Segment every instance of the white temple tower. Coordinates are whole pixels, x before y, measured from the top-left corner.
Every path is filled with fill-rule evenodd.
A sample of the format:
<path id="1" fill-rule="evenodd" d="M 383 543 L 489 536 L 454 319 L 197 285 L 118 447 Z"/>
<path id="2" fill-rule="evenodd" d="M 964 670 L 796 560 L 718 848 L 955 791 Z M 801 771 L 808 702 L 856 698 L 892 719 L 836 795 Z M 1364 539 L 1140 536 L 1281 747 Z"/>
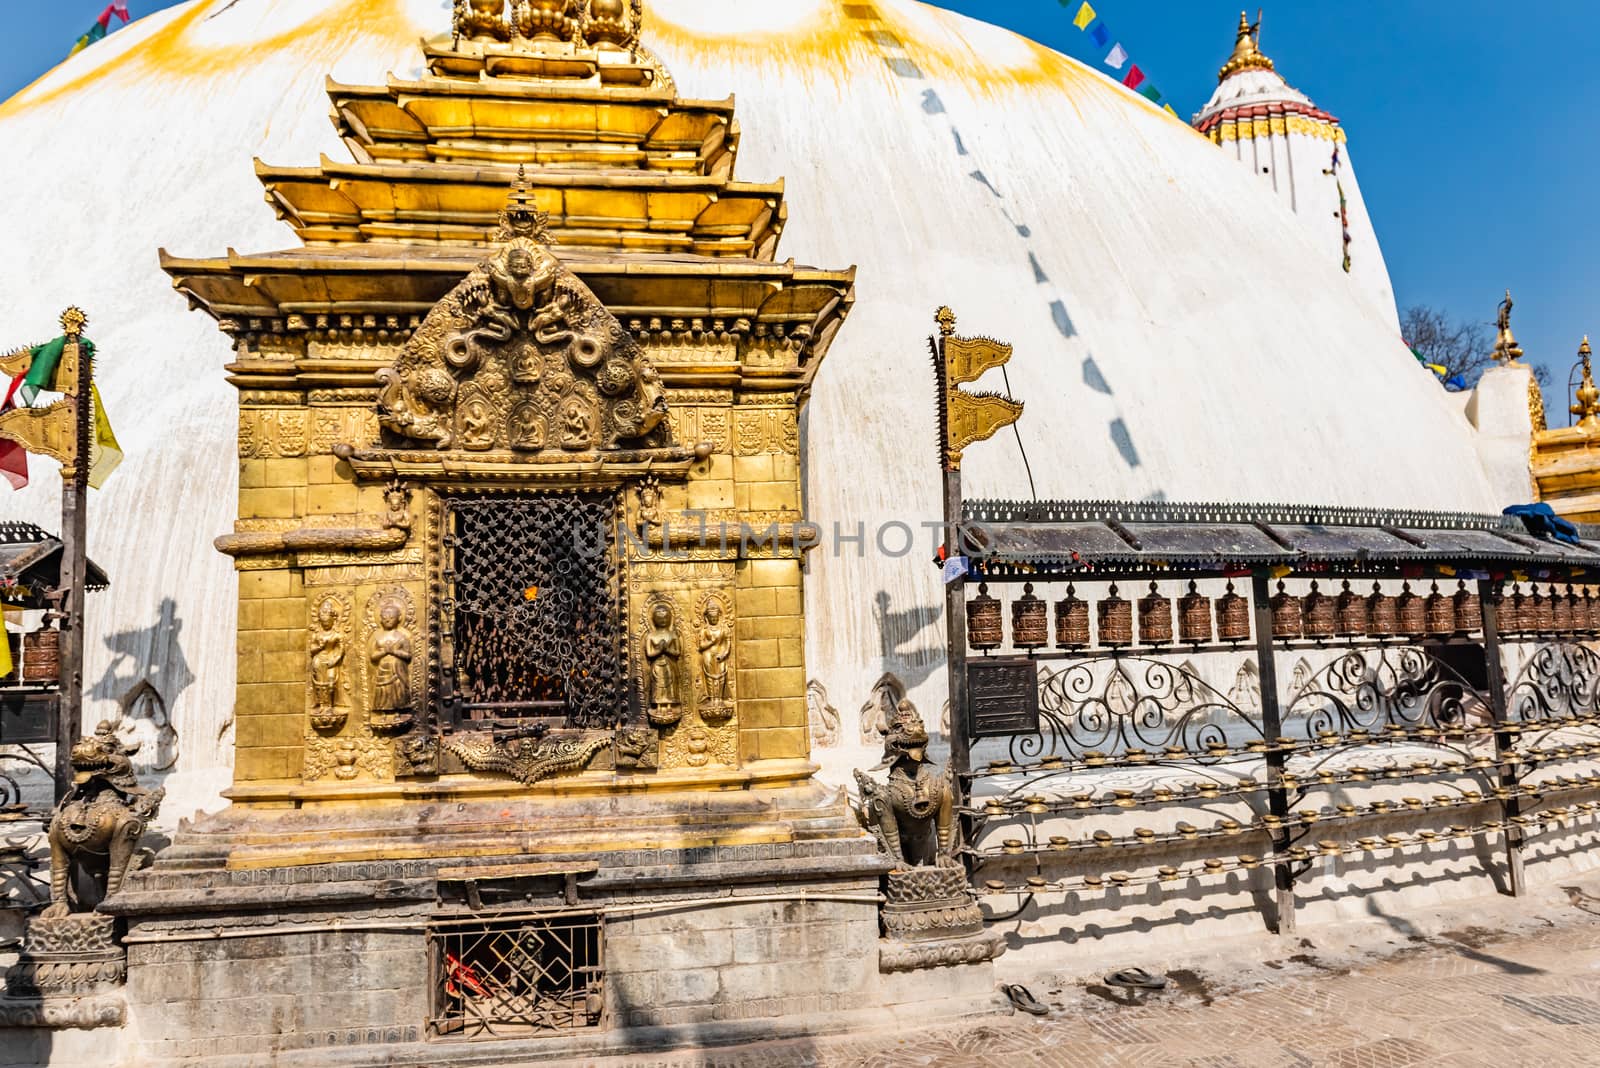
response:
<path id="1" fill-rule="evenodd" d="M 1337 117 L 1319 108 L 1275 71 L 1273 61 L 1259 50 L 1260 23 L 1251 24 L 1242 12 L 1233 53 L 1219 72 L 1217 89 L 1191 122 L 1197 130 L 1260 175 L 1325 242 L 1330 257 L 1343 265 L 1359 293 L 1387 321 L 1398 324 L 1392 287 L 1372 223 L 1366 209 L 1352 163 L 1346 133 Z"/>

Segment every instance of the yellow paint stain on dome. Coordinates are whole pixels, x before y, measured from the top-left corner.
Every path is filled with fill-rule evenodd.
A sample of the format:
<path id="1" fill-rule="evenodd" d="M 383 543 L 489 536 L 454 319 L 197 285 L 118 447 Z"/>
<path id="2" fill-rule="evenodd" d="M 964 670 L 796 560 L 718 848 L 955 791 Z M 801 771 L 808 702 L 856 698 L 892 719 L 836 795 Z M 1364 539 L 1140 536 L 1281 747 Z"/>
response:
<path id="1" fill-rule="evenodd" d="M 166 78 L 214 77 L 220 69 L 270 62 L 284 52 L 302 57 L 320 53 L 335 59 L 357 40 L 374 37 L 417 41 L 417 27 L 394 0 L 346 0 L 292 27 L 248 42 L 196 44 L 197 28 L 228 5 L 228 0 L 210 0 L 185 7 L 166 25 L 113 60 L 93 67 L 42 92 L 33 91 L 42 81 L 64 74 L 59 66 L 0 106 L 0 118 L 38 108 L 95 82 L 115 76 L 132 80 L 151 74 Z"/>
<path id="2" fill-rule="evenodd" d="M 1018 91 L 1055 90 L 1077 109 L 1081 93 L 1103 105 L 1114 100 L 1130 108 L 1154 108 L 1144 98 L 1120 91 L 1099 73 L 1020 35 L 923 4 L 897 0 L 847 4 L 841 0 L 795 0 L 791 3 L 752 3 L 748 0 L 655 0 L 648 9 L 645 41 L 670 61 L 675 55 L 694 62 L 746 68 L 777 64 L 813 83 L 830 83 L 841 91 L 868 71 L 890 81 L 903 77 L 894 68 L 908 63 L 923 77 L 906 79 L 908 91 L 955 82 L 968 92 L 998 101 Z M 206 20 L 225 11 L 230 0 L 197 0 L 122 54 L 71 75 L 59 66 L 0 106 L 0 118 L 41 107 L 103 80 L 215 78 L 219 70 L 271 63 L 287 53 L 302 61 L 321 55 L 331 66 L 361 40 L 377 40 L 402 51 L 433 27 L 418 24 L 418 7 L 398 0 L 341 0 L 275 33 L 232 44 L 202 30 Z M 448 12 L 440 9 L 438 32 L 448 32 Z"/>

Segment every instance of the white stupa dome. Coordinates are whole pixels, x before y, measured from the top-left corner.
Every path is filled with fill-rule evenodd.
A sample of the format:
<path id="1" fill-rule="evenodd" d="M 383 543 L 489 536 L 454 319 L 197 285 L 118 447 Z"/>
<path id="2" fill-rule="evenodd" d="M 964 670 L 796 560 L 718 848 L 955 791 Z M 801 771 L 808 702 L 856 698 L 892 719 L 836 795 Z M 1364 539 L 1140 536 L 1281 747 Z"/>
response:
<path id="1" fill-rule="evenodd" d="M 926 340 L 938 304 L 954 306 L 962 333 L 994 334 L 1016 345 L 1009 388 L 1028 405 L 1019 428 L 1040 496 L 1254 500 L 1471 509 L 1496 508 L 1468 425 L 1380 315 L 1352 294 L 1338 266 L 1268 189 L 1188 126 L 1081 65 L 1010 33 L 912 1 L 649 0 L 645 37 L 689 97 L 737 95 L 742 179 L 785 179 L 789 218 L 780 255 L 824 267 L 858 266 L 858 301 L 819 374 L 806 421 L 808 513 L 828 534 L 866 524 L 868 544 L 814 553 L 808 585 L 808 667 L 841 709 L 853 710 L 883 671 L 894 670 L 934 709 L 942 695 L 942 596 L 924 531 L 910 555 L 888 559 L 871 545 L 879 524 L 936 519 L 940 490 Z M 0 209 L 12 252 L 0 265 L 14 343 L 47 339 L 67 303 L 85 306 L 100 350 L 99 381 L 128 458 L 109 486 L 91 497 L 90 554 L 112 575 L 112 591 L 91 600 L 88 722 L 110 713 L 131 684 L 151 680 L 182 733 L 181 771 L 225 766 L 234 686 L 235 573 L 210 544 L 235 518 L 236 396 L 224 378 L 231 347 L 210 318 L 189 312 L 158 265 L 157 248 L 192 257 L 293 247 L 296 239 L 263 202 L 252 158 L 289 166 L 348 156 L 329 121 L 324 76 L 358 85 L 421 72 L 419 40 L 448 26 L 450 4 L 435 0 L 194 0 L 123 28 L 0 106 Z M 1030 492 L 1016 440 L 1010 433 L 967 450 L 968 495 L 1019 498 Z M 17 496 L 0 489 L 0 513 L 57 526 L 57 482 L 49 461 L 36 460 L 34 486 Z"/>

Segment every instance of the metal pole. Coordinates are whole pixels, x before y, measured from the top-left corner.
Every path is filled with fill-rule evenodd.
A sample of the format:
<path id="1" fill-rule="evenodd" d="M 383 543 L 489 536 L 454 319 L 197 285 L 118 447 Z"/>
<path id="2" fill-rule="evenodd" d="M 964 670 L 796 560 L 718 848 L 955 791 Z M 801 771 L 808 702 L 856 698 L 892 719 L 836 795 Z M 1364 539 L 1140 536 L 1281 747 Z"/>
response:
<path id="1" fill-rule="evenodd" d="M 971 770 L 969 711 L 967 707 L 966 658 L 967 645 L 964 590 L 965 578 L 945 584 L 947 631 L 947 663 L 950 710 L 950 736 L 951 762 L 958 805 L 967 803 L 965 777 Z M 945 471 L 943 481 L 945 539 L 947 558 L 961 554 L 960 530 L 962 501 L 961 475 L 959 469 Z"/>
<path id="2" fill-rule="evenodd" d="M 1488 704 L 1495 729 L 1495 746 L 1499 765 L 1498 780 L 1500 786 L 1516 792 L 1519 781 L 1518 768 L 1507 763 L 1505 758 L 1515 750 L 1514 737 L 1504 729 L 1507 719 L 1507 697 L 1500 651 L 1497 612 L 1494 597 L 1499 585 L 1485 578 L 1477 582 L 1482 618 Z M 1523 837 L 1521 828 L 1510 822 L 1521 813 L 1520 796 L 1514 792 L 1501 803 L 1502 818 L 1507 822 L 1504 832 L 1509 891 L 1512 896 L 1522 896 L 1526 889 L 1522 851 Z"/>
<path id="3" fill-rule="evenodd" d="M 1287 756 L 1278 748 L 1277 739 L 1282 735 L 1279 696 L 1273 643 L 1268 571 L 1257 569 L 1252 574 L 1252 603 L 1261 696 L 1262 727 L 1268 747 L 1266 758 L 1269 807 L 1272 814 L 1286 821 L 1289 814 L 1287 792 L 1282 782 Z M 1285 830 L 1273 835 L 1272 848 L 1277 857 L 1273 865 L 1278 916 L 1277 932 L 1281 935 L 1292 934 L 1296 927 L 1295 879 L 1285 852 L 1289 846 L 1289 832 Z"/>
<path id="4" fill-rule="evenodd" d="M 72 402 L 75 422 L 75 450 L 72 463 L 62 466 L 63 487 L 61 535 L 63 546 L 58 587 L 65 592 L 59 642 L 60 681 L 55 761 L 55 796 L 58 803 L 72 786 L 71 750 L 82 735 L 84 620 L 86 573 L 86 516 L 92 416 L 92 359 L 88 349 L 81 344 L 82 319 L 69 315 L 62 318 L 67 334 L 63 361 L 66 369 L 76 368 L 76 381 L 62 383 L 73 386 Z"/>

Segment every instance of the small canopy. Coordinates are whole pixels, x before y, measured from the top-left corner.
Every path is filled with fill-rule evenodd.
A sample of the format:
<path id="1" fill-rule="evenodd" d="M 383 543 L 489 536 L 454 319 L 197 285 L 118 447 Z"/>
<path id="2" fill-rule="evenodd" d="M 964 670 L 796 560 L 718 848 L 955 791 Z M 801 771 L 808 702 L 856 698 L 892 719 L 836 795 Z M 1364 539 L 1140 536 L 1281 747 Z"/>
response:
<path id="1" fill-rule="evenodd" d="M 16 521 L 0 521 L 0 602 L 12 607 L 35 608 L 48 607 L 43 595 L 47 589 L 58 586 L 63 545 L 59 538 L 31 523 Z M 90 560 L 87 565 L 87 589 L 95 592 L 109 587 L 109 579 L 99 566 Z"/>
<path id="2" fill-rule="evenodd" d="M 1410 567 L 1446 567 L 1497 574 L 1519 571 L 1545 577 L 1553 571 L 1563 578 L 1600 574 L 1600 528 L 1579 526 L 1576 541 L 1561 541 L 1535 534 L 1518 518 L 1497 515 L 1304 506 L 1051 501 L 1029 502 L 964 501 L 964 547 L 975 569 L 985 577 L 1050 573 L 1173 571 L 1200 574 L 1264 567 L 1287 567 L 1296 571 L 1392 571 Z"/>

